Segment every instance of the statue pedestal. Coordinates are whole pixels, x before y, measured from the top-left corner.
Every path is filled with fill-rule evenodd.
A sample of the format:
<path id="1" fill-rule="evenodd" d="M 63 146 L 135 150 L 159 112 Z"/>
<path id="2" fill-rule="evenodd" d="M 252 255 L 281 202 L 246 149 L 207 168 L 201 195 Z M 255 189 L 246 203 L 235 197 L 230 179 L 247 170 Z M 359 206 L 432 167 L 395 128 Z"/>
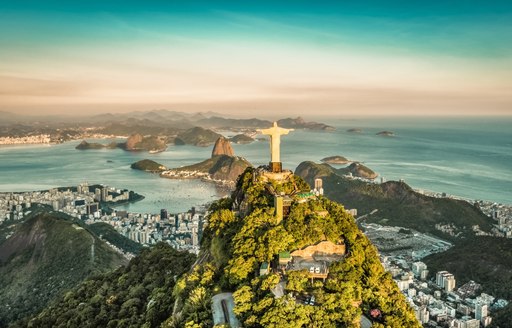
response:
<path id="1" fill-rule="evenodd" d="M 270 168 L 270 172 L 277 173 L 283 172 L 282 171 L 282 162 L 270 162 L 269 164 Z"/>

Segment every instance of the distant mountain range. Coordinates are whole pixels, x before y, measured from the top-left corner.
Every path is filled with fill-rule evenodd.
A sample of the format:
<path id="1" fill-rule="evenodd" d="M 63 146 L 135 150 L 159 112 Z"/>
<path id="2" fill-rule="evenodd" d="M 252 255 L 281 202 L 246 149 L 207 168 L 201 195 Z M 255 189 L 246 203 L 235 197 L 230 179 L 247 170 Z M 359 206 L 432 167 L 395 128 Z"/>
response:
<path id="1" fill-rule="evenodd" d="M 141 126 L 148 126 L 167 127 L 177 129 L 185 129 L 197 126 L 205 128 L 253 128 L 268 127 L 273 121 L 254 118 L 247 119 L 243 118 L 234 118 L 227 115 L 214 112 L 199 112 L 191 113 L 167 110 L 161 109 L 162 110 L 143 111 L 139 111 L 124 113 L 108 113 L 90 116 L 74 115 L 24 115 L 4 111 L 0 111 L 0 125 L 25 124 L 44 123 L 50 126 L 74 123 L 75 125 L 94 124 L 100 124 L 114 128 L 118 125 Z M 287 128 L 304 128 L 311 129 L 328 130 L 334 128 L 322 123 L 306 122 L 302 117 L 279 119 L 278 124 Z"/>
<path id="2" fill-rule="evenodd" d="M 0 112 L 0 137 L 22 137 L 45 134 L 50 136 L 51 142 L 57 143 L 72 140 L 110 136 L 127 136 L 135 134 L 163 137 L 170 142 L 174 140 L 188 144 L 198 144 L 202 142 L 186 142 L 187 131 L 196 128 L 231 131 L 255 133 L 257 128 L 266 128 L 272 125 L 271 121 L 254 118 L 246 119 L 227 117 L 214 112 L 200 113 L 187 113 L 164 110 L 156 110 L 154 111 L 123 113 L 115 114 L 109 113 L 91 116 L 36 116 L 20 115 L 7 112 Z M 329 131 L 336 129 L 323 123 L 305 121 L 301 116 L 296 118 L 286 118 L 278 121 L 278 125 L 287 128 Z M 204 146 L 214 142 L 218 136 L 210 138 Z"/>

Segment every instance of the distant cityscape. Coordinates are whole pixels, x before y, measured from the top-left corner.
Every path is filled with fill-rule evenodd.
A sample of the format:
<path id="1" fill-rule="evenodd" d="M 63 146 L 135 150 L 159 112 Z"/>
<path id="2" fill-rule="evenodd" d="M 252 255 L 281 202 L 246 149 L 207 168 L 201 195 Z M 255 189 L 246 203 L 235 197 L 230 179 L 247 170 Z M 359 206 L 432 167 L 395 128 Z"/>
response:
<path id="1" fill-rule="evenodd" d="M 93 132 L 86 128 L 80 128 L 73 130 L 73 134 L 66 133 L 68 134 L 63 135 L 55 132 L 51 134 L 41 134 L 25 135 L 17 136 L 13 135 L 5 136 L 0 136 L 0 145 L 19 145 L 42 144 L 46 144 L 61 143 L 65 141 L 73 140 L 77 140 L 86 138 L 101 139 L 115 138 L 117 136 L 98 133 Z"/>
<path id="2" fill-rule="evenodd" d="M 203 228 L 205 212 L 204 207 L 195 207 L 184 213 L 169 214 L 167 209 L 161 209 L 159 214 L 135 213 L 115 209 L 109 206 L 125 203 L 138 196 L 133 192 L 123 189 L 117 189 L 113 187 L 96 185 L 90 187 L 87 183 L 83 183 L 74 188 L 57 188 L 46 191 L 36 191 L 16 193 L 0 193 L 0 224 L 9 220 L 16 221 L 21 219 L 30 212 L 30 207 L 34 204 L 43 204 L 51 206 L 53 210 L 61 212 L 82 220 L 87 224 L 101 222 L 109 224 L 124 236 L 143 245 L 150 245 L 162 241 L 166 242 L 176 249 L 189 251 L 195 254 L 199 253 L 199 241 Z M 130 258 L 133 254 L 124 254 Z"/>

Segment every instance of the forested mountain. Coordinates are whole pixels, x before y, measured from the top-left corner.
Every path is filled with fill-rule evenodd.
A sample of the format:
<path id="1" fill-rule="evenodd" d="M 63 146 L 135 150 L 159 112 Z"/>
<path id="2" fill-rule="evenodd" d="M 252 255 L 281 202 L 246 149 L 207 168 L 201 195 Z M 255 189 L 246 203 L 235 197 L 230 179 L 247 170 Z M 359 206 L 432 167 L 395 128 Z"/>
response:
<path id="1" fill-rule="evenodd" d="M 374 317 L 373 327 L 420 327 L 412 310 L 388 273 L 384 271 L 375 248 L 357 227 L 353 217 L 346 212 L 342 206 L 323 197 L 303 192 L 310 188 L 302 179 L 292 174 L 283 181 L 262 178 L 257 170 L 249 167 L 239 179 L 237 187 L 231 198 L 220 200 L 212 206 L 207 228 L 203 236 L 201 261 L 178 281 L 174 291 L 178 298 L 178 311 L 165 322 L 164 327 L 211 327 L 213 323 L 211 300 L 213 296 L 222 292 L 233 292 L 234 302 L 234 311 L 243 327 L 358 327 L 362 315 L 379 314 Z M 312 279 L 311 269 L 296 270 L 279 264 L 280 254 L 317 244 L 322 241 L 328 241 L 334 244 L 346 246 L 347 251 L 342 260 L 331 261 L 324 279 Z M 274 198 L 276 194 L 293 195 L 289 213 L 281 222 L 275 213 Z M 266 268 L 266 262 L 272 270 L 262 272 L 261 267 Z M 282 287 L 283 293 L 276 292 Z"/>
<path id="2" fill-rule="evenodd" d="M 162 321 L 171 315 L 174 302 L 173 290 L 176 278 L 180 276 L 190 268 L 196 256 L 185 252 L 176 251 L 167 244 L 161 243 L 149 249 L 145 249 L 126 266 L 109 273 L 100 274 L 90 278 L 77 287 L 66 293 L 57 301 L 37 315 L 30 319 L 16 323 L 13 327 L 112 327 L 158 327 Z"/>
<path id="3" fill-rule="evenodd" d="M 85 228 L 82 223 L 64 214 L 55 212 L 44 206 L 32 206 L 33 211 L 21 222 L 5 221 L 0 227 L 0 304 L 0 326 L 4 326 L 8 323 L 39 311 L 64 291 L 75 286 L 92 274 L 108 271 L 127 263 L 124 257 L 109 246 L 93 232 Z"/>
<path id="4" fill-rule="evenodd" d="M 13 327 L 170 327 L 207 328 L 217 324 L 212 307 L 215 297 L 228 294 L 233 300 L 233 307 L 223 305 L 243 327 L 359 327 L 361 320 L 371 320 L 374 327 L 420 327 L 411 308 L 389 274 L 382 266 L 376 249 L 358 228 L 353 217 L 339 204 L 310 192 L 310 187 L 305 181 L 289 172 L 275 175 L 262 168 L 255 169 L 250 167 L 239 177 L 236 188 L 231 197 L 219 200 L 212 205 L 201 243 L 201 251 L 195 264 L 195 256 L 173 250 L 164 243 L 143 251 L 126 266 L 109 273 L 96 275 L 65 294 L 37 315 L 19 322 Z"/>

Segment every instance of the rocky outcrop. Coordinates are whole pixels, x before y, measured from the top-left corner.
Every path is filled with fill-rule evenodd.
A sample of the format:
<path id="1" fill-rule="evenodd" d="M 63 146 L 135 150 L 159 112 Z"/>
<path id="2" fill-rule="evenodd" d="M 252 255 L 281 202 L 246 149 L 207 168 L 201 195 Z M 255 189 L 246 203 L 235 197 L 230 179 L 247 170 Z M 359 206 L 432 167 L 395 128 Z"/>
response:
<path id="1" fill-rule="evenodd" d="M 125 149 L 130 151 L 133 150 L 138 150 L 138 144 L 142 141 L 144 137 L 140 134 L 132 134 L 134 135 L 130 135 L 128 139 L 126 140 Z"/>
<path id="2" fill-rule="evenodd" d="M 357 163 L 353 163 L 347 167 L 338 170 L 339 173 L 346 174 L 350 173 L 353 176 L 371 180 L 376 178 L 379 175 L 366 166 L 360 163 L 355 162 Z"/>
<path id="3" fill-rule="evenodd" d="M 242 157 L 235 156 L 229 140 L 223 137 L 217 139 L 210 158 L 195 164 L 173 169 L 167 170 L 161 173 L 162 177 L 174 179 L 185 179 L 198 178 L 210 180 L 223 183 L 234 184 L 239 176 L 248 167 L 253 165 Z"/>
<path id="4" fill-rule="evenodd" d="M 216 141 L 212 151 L 212 157 L 217 156 L 223 155 L 230 156 L 234 156 L 234 151 L 228 139 L 224 137 L 220 137 Z"/>
<path id="5" fill-rule="evenodd" d="M 215 143 L 215 141 L 219 138 L 223 136 L 211 130 L 198 127 L 193 128 L 185 131 L 181 133 L 176 137 L 175 142 L 176 145 L 192 145 L 204 147 L 209 146 Z"/>

